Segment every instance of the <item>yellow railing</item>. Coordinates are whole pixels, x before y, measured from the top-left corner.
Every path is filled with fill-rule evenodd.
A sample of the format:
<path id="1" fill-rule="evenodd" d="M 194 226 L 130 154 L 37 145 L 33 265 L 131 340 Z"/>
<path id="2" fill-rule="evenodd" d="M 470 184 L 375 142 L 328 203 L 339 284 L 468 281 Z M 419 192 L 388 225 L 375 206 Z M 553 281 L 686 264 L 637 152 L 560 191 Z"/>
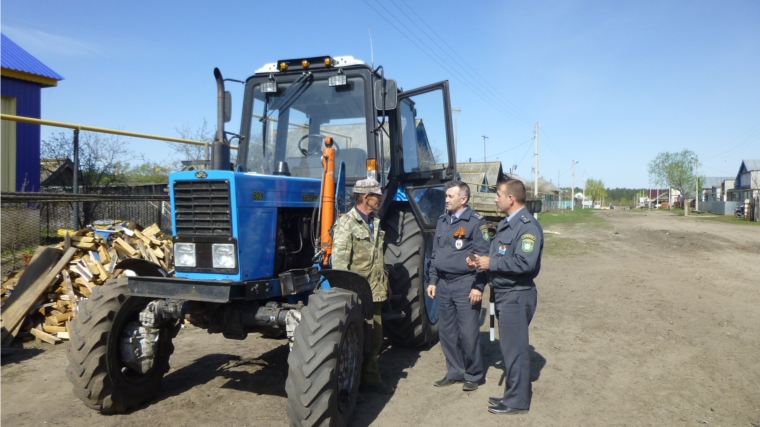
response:
<path id="1" fill-rule="evenodd" d="M 83 125 L 39 119 L 35 118 L 5 114 L 0 114 L 0 119 L 3 120 L 58 127 L 103 133 L 148 139 L 173 142 L 183 143 L 202 146 L 211 145 L 211 143 L 187 139 L 169 137 L 140 133 Z M 231 146 L 230 149 L 237 149 L 237 146 Z"/>

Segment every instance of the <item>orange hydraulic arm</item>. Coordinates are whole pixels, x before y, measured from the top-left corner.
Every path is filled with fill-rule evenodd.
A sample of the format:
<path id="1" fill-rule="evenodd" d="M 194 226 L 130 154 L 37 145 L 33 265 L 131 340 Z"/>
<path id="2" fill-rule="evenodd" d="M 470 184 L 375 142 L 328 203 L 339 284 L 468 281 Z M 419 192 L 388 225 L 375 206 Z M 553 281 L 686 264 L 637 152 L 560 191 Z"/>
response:
<path id="1" fill-rule="evenodd" d="M 329 258 L 332 252 L 332 247 L 333 241 L 331 231 L 333 225 L 335 213 L 334 211 L 335 201 L 335 157 L 336 151 L 333 145 L 333 139 L 328 136 L 324 138 L 325 148 L 322 149 L 323 155 L 322 162 L 323 170 L 321 208 L 320 239 L 320 244 L 322 252 L 322 265 L 327 266 L 329 262 Z"/>

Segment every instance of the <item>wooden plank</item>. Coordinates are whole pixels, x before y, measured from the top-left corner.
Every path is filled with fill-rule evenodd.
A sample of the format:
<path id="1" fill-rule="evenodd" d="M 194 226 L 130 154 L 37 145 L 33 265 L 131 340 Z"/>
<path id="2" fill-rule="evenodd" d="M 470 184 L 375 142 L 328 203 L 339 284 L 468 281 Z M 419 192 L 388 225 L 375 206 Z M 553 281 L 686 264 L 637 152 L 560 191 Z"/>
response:
<path id="1" fill-rule="evenodd" d="M 131 245 L 126 242 L 121 238 L 116 238 L 115 241 L 116 247 L 118 251 L 119 246 L 127 252 L 125 253 L 131 257 L 132 257 L 137 254 L 137 252 Z"/>
<path id="2" fill-rule="evenodd" d="M 59 325 L 60 323 L 64 323 L 72 318 L 73 314 L 72 312 L 65 312 L 67 313 L 58 314 L 54 316 L 58 321 Z"/>
<path id="3" fill-rule="evenodd" d="M 111 258 L 105 246 L 103 245 L 102 245 L 98 247 L 97 251 L 100 258 L 100 261 L 104 267 L 110 263 L 110 258 Z"/>
<path id="4" fill-rule="evenodd" d="M 71 237 L 67 230 L 66 234 L 65 232 L 64 241 L 64 245 L 63 250 L 66 251 L 71 247 Z"/>
<path id="5" fill-rule="evenodd" d="M 74 236 L 70 238 L 72 242 L 88 243 L 92 243 L 96 242 L 94 237 L 86 236 Z"/>
<path id="6" fill-rule="evenodd" d="M 47 342 L 54 345 L 58 342 L 61 342 L 61 340 L 49 334 L 44 332 L 37 329 L 32 329 L 31 332 L 36 338 L 42 341 Z"/>
<path id="7" fill-rule="evenodd" d="M 64 280 L 65 290 L 66 294 L 69 298 L 69 300 L 72 311 L 75 315 L 78 311 L 77 303 L 78 305 L 78 299 L 75 294 L 72 282 L 68 271 L 64 269 L 62 273 Z"/>
<path id="8" fill-rule="evenodd" d="M 146 250 L 144 242 L 141 239 L 136 242 L 143 259 L 150 260 L 151 260 Z"/>
<path id="9" fill-rule="evenodd" d="M 70 338 L 69 332 L 65 331 L 61 331 L 61 332 L 56 333 L 56 337 L 60 339 L 67 340 L 71 339 Z"/>
<path id="10" fill-rule="evenodd" d="M 110 277 L 109 276 L 102 264 L 94 254 L 94 252 L 90 252 L 90 257 L 98 272 L 100 279 L 104 281 L 108 279 Z"/>
<path id="11" fill-rule="evenodd" d="M 2 341 L 2 347 L 8 347 L 11 345 L 15 338 L 19 333 L 24 323 L 22 320 L 11 333 L 8 334 Z"/>
<path id="12" fill-rule="evenodd" d="M 162 248 L 158 247 L 152 249 L 153 253 L 155 254 L 157 258 L 164 258 L 164 252 L 160 249 Z"/>
<path id="13" fill-rule="evenodd" d="M 62 250 L 52 248 L 40 247 L 38 256 L 32 260 L 17 284 L 13 292 L 3 306 L 0 318 L 2 322 L 1 340 L 8 336 L 24 318 L 33 304 L 46 290 L 53 282 L 58 273 L 64 268 L 77 249 L 71 248 L 61 257 Z"/>
<path id="14" fill-rule="evenodd" d="M 80 249 L 89 250 L 93 250 L 97 248 L 97 245 L 94 243 L 92 243 L 72 242 L 72 246 Z"/>
<path id="15" fill-rule="evenodd" d="M 67 332 L 67 330 L 65 326 L 51 326 L 47 324 L 43 325 L 43 331 L 49 333 Z"/>

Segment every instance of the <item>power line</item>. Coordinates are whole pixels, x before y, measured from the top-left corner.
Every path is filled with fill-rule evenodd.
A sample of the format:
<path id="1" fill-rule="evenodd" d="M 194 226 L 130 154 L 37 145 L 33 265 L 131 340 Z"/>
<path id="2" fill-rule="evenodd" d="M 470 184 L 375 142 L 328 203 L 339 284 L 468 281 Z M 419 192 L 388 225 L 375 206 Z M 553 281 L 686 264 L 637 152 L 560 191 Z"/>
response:
<path id="1" fill-rule="evenodd" d="M 504 153 L 508 152 L 521 147 L 525 144 L 531 142 L 532 142 L 532 138 L 526 141 L 501 152 L 500 152 L 487 157 L 489 158 L 493 158 Z"/>
<path id="2" fill-rule="evenodd" d="M 417 36 L 395 17 L 396 16 L 380 3 L 376 3 L 381 7 L 402 26 L 429 50 L 424 49 L 404 32 L 400 29 L 384 15 L 374 7 L 367 0 L 363 0 L 367 5 L 416 47 L 437 64 L 447 71 L 459 77 L 455 79 L 474 92 L 478 96 L 504 115 L 509 116 L 512 114 L 504 110 L 499 106 L 495 104 L 484 96 L 479 89 L 470 85 L 467 81 L 458 71 L 454 70 L 440 62 L 445 60 L 432 50 L 427 44 L 420 40 Z M 428 50 L 434 54 L 438 59 L 434 58 L 428 51 Z M 509 117 L 513 119 L 515 117 Z"/>
<path id="3" fill-rule="evenodd" d="M 404 15 L 410 21 L 424 34 L 445 54 L 464 72 L 476 82 L 490 95 L 489 91 L 493 91 L 499 94 L 503 98 L 502 105 L 514 111 L 515 117 L 521 120 L 527 120 L 527 124 L 534 121 L 513 104 L 470 65 L 468 61 L 463 58 L 449 45 L 445 41 L 441 36 L 436 33 L 434 29 L 427 24 L 424 19 L 411 8 L 404 0 L 399 0 L 422 22 L 459 60 L 450 55 L 447 50 L 440 46 L 424 29 L 419 26 L 415 20 L 410 17 L 392 0 L 390 0 Z M 463 67 L 462 62 L 478 76 L 477 78 Z M 499 102 L 499 98 L 495 96 L 492 97 Z"/>

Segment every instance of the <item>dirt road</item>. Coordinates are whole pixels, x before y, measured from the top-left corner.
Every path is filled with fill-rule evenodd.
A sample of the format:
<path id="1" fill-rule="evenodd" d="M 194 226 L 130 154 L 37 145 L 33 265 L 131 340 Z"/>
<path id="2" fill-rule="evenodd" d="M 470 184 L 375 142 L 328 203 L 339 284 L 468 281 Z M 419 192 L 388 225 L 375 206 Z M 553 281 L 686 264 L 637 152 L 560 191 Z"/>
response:
<path id="1" fill-rule="evenodd" d="M 357 407 L 353 426 L 475 426 L 517 425 L 522 426 L 687 426 L 696 425 L 745 426 L 760 425 L 760 227 L 723 223 L 696 217 L 677 217 L 665 212 L 598 211 L 584 223 L 545 225 L 546 230 L 562 233 L 547 235 L 542 274 L 538 277 L 539 305 L 531 327 L 533 402 L 530 413 L 509 419 L 487 413 L 487 397 L 500 394 L 501 365 L 497 342 L 488 342 L 487 321 L 482 330 L 488 383 L 470 394 L 456 387 L 438 389 L 431 385 L 444 374 L 444 360 L 438 344 L 429 350 L 415 351 L 388 346 L 381 355 L 380 366 L 386 381 L 399 387 L 393 396 L 367 395 L 367 402 Z M 287 426 L 285 390 L 287 345 L 282 341 L 251 337 L 244 341 L 231 341 L 190 327 L 179 334 L 171 370 L 155 400 L 134 413 L 102 417 L 76 400 L 64 375 L 64 345 L 27 345 L 27 349 L 2 359 L 2 424 L 10 426 L 69 425 L 140 425 L 163 426 L 186 425 Z"/>

